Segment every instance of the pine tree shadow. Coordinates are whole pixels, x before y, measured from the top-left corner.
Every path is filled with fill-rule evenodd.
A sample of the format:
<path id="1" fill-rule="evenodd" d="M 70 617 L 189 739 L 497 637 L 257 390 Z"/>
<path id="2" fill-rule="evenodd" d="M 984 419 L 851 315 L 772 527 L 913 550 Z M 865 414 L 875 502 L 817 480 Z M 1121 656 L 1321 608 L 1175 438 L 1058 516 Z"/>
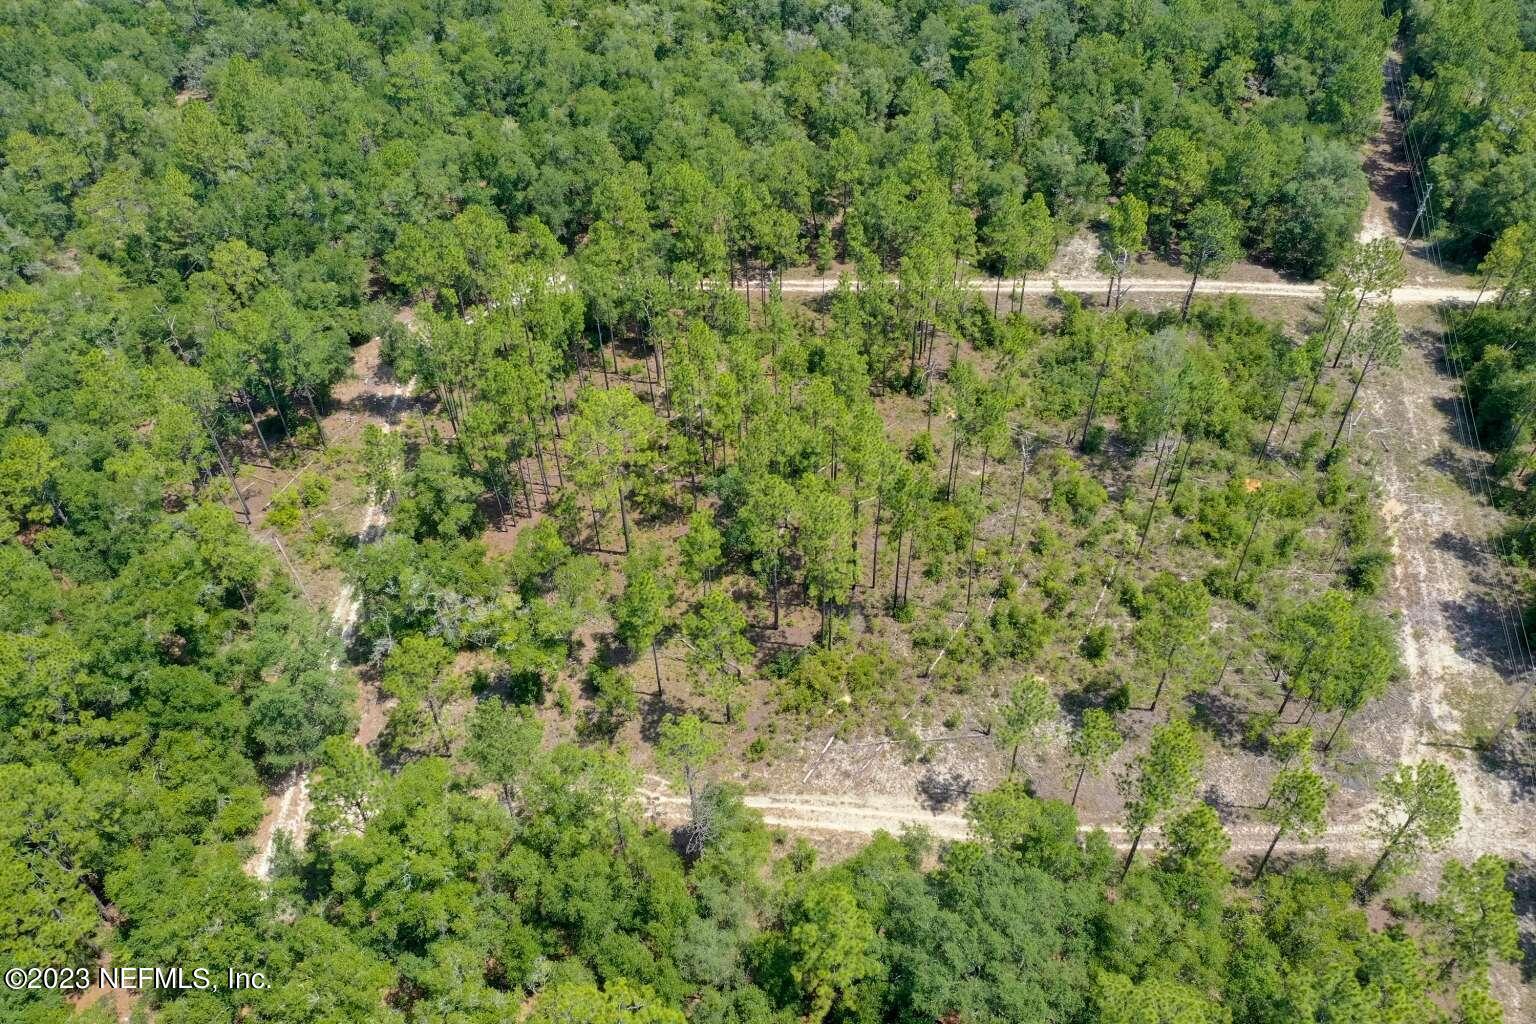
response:
<path id="1" fill-rule="evenodd" d="M 1059 704 L 1072 729 L 1080 727 L 1084 716 L 1087 710 L 1105 707 L 1104 694 L 1089 692 L 1087 688 L 1071 690 L 1061 696 Z"/>
<path id="2" fill-rule="evenodd" d="M 1193 707 L 1193 717 L 1195 722 L 1210 733 L 1225 746 L 1237 747 L 1245 745 L 1244 723 L 1254 713 L 1241 703 L 1222 693 L 1208 691 L 1192 696 L 1189 701 Z"/>
<path id="3" fill-rule="evenodd" d="M 1207 784 L 1199 799 L 1214 810 L 1224 826 L 1230 826 L 1241 822 L 1250 808 L 1246 808 L 1227 797 L 1216 783 Z"/>
<path id="4" fill-rule="evenodd" d="M 349 414 L 357 418 L 393 422 L 400 409 L 403 399 L 399 396 L 372 390 L 365 390 L 343 399 L 333 399 L 329 404 L 328 412 Z M 285 437 L 281 421 L 274 425 L 263 419 L 262 427 L 269 444 Z M 435 413 L 437 408 L 436 397 L 422 396 L 414 400 L 426 411 Z M 292 426 L 300 416 L 296 409 L 284 413 Z"/>
<path id="5" fill-rule="evenodd" d="M 1513 786 L 1516 798 L 1523 801 L 1536 800 L 1536 701 L 1528 701 L 1502 733 L 1497 744 L 1480 752 L 1479 761 L 1482 768 L 1489 773 L 1507 781 Z"/>
<path id="6" fill-rule="evenodd" d="M 594 648 L 592 662 L 604 668 L 618 669 L 633 662 L 638 663 L 636 655 L 612 633 L 600 633 L 593 637 Z M 662 641 L 658 636 L 658 644 Z"/>
<path id="7" fill-rule="evenodd" d="M 1521 673 L 1525 656 L 1524 640 L 1519 619 L 1521 610 L 1501 602 L 1495 594 L 1485 590 L 1468 594 L 1458 600 L 1445 600 L 1439 606 L 1453 640 L 1456 652 L 1468 661 L 1486 666 L 1508 681 Z"/>
<path id="8" fill-rule="evenodd" d="M 915 785 L 924 808 L 935 814 L 945 811 L 957 803 L 968 800 L 973 792 L 974 780 L 960 772 L 952 769 L 942 772 L 930 767 Z"/>
<path id="9" fill-rule="evenodd" d="M 1432 547 L 1455 557 L 1469 566 L 1484 567 L 1487 563 L 1486 553 L 1480 545 L 1465 534 L 1442 531 L 1432 542 Z"/>
<path id="10" fill-rule="evenodd" d="M 1507 877 L 1506 883 L 1514 897 L 1514 908 L 1519 926 L 1519 934 L 1522 957 L 1520 965 L 1521 979 L 1529 985 L 1536 978 L 1536 865 L 1529 861 L 1516 864 Z"/>
<path id="11" fill-rule="evenodd" d="M 674 699 L 671 694 L 653 692 L 639 695 L 639 710 L 638 721 L 641 738 L 646 742 L 653 745 L 659 742 L 661 726 L 668 718 L 687 714 L 687 706 Z"/>
<path id="12" fill-rule="evenodd" d="M 1451 479 L 1467 494 L 1481 497 L 1484 491 L 1487 463 L 1480 455 L 1465 448 L 1441 447 L 1425 460 L 1424 465 Z M 1452 422 L 1448 430 L 1459 443 L 1470 446 L 1470 440 L 1463 437 L 1465 431 L 1458 419 L 1458 401 L 1440 396 L 1432 403 Z"/>

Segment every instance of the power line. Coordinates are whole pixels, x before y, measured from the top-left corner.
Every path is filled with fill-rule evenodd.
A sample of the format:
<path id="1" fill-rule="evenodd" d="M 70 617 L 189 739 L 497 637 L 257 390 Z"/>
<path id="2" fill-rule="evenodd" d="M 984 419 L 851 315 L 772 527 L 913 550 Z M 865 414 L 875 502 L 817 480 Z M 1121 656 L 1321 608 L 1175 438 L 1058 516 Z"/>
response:
<path id="1" fill-rule="evenodd" d="M 1426 173 L 1422 147 L 1404 110 L 1405 106 L 1400 67 L 1393 60 L 1386 82 L 1391 113 L 1401 128 L 1404 154 L 1407 159 L 1410 179 L 1419 207 L 1414 223 L 1416 228 L 1422 216 L 1425 224 L 1424 253 L 1440 272 L 1445 270 L 1440 250 L 1438 216 L 1430 201 L 1435 186 Z M 1442 340 L 1446 361 L 1459 386 L 1455 406 L 1457 418 L 1479 454 L 1483 451 L 1460 353 L 1460 341 L 1454 316 L 1446 316 Z M 1517 599 L 1510 603 L 1497 603 L 1499 621 L 1513 665 L 1529 678 L 1536 674 L 1536 661 L 1522 612 Z M 1477 478 L 1482 497 L 1492 507 L 1492 490 L 1485 461 L 1480 457 L 1477 461 Z M 1509 555 L 1497 532 L 1484 540 L 1498 564 L 1508 565 Z M 1527 685 L 1494 736 L 1495 742 L 1517 713 L 1530 689 Z M 1484 232 L 1472 232 L 1489 238 Z"/>
<path id="2" fill-rule="evenodd" d="M 1411 184 L 1426 215 L 1425 253 L 1440 271 L 1445 272 L 1438 237 L 1437 212 L 1429 205 L 1434 183 L 1427 180 L 1421 146 L 1403 112 L 1404 103 L 1400 69 L 1394 64 L 1387 83 L 1392 92 L 1393 113 L 1402 129 L 1405 155 L 1408 159 Z M 1454 317 L 1447 317 L 1445 323 L 1449 342 L 1444 344 L 1446 360 L 1460 387 L 1455 405 L 1458 421 L 1478 452 L 1483 450 L 1460 355 L 1460 342 Z M 1527 673 L 1532 669 L 1531 645 L 1519 609 L 1499 605 L 1500 624 L 1512 659 L 1517 666 L 1523 663 Z M 1492 488 L 1488 478 L 1486 464 L 1478 459 L 1478 484 L 1484 498 L 1492 507 Z M 1496 534 L 1487 540 L 1490 551 L 1500 561 L 1506 561 L 1508 553 L 1501 546 Z"/>

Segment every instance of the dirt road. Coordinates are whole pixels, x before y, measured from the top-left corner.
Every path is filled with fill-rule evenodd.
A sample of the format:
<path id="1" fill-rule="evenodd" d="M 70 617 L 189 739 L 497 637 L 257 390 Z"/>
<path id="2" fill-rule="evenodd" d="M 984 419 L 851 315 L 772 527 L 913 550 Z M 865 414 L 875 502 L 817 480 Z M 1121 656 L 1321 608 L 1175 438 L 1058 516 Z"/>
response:
<path id="1" fill-rule="evenodd" d="M 1406 704 L 1369 709 L 1357 730 L 1357 742 L 1406 762 L 1431 759 L 1446 765 L 1455 776 L 1463 797 L 1463 824 L 1451 850 L 1464 854 L 1509 850 L 1523 858 L 1536 851 L 1536 807 L 1511 779 L 1486 770 L 1466 744 L 1471 735 L 1487 732 L 1517 697 L 1517 677 L 1527 668 L 1517 610 L 1510 598 L 1513 588 L 1489 541 L 1502 522 L 1480 495 L 1479 466 L 1485 457 L 1466 443 L 1463 408 L 1458 401 L 1459 384 L 1440 362 L 1443 347 L 1439 335 L 1426 332 L 1413 338 L 1391 387 L 1379 387 L 1367 396 L 1366 409 L 1356 427 L 1357 436 L 1377 448 L 1384 501 L 1382 509 L 1393 547 L 1392 605 L 1400 610 L 1400 647 L 1410 679 Z"/>
<path id="2" fill-rule="evenodd" d="M 964 814 L 932 809 L 914 797 L 892 794 L 864 794 L 845 796 L 808 793 L 747 794 L 744 804 L 759 811 L 766 824 L 798 831 L 823 831 L 870 835 L 882 830 L 896 835 L 908 826 L 921 826 L 940 839 L 965 839 L 971 834 Z M 1375 847 L 1364 820 L 1335 821 L 1321 837 L 1305 843 L 1283 842 L 1276 846 L 1277 852 L 1297 852 L 1322 847 L 1362 856 Z M 680 822 L 686 818 L 687 799 L 658 788 L 643 792 L 648 815 L 657 821 Z M 1273 838 L 1273 829 L 1263 824 L 1236 825 L 1227 828 L 1236 855 L 1262 854 Z M 1105 831 L 1113 845 L 1124 849 L 1130 844 L 1125 829 L 1116 823 L 1083 823 L 1081 832 Z M 1154 839 L 1157 830 L 1150 830 L 1147 839 Z"/>
<path id="3" fill-rule="evenodd" d="M 1196 296 L 1234 295 L 1311 300 L 1322 296 L 1321 284 L 1204 280 L 1196 288 Z M 1394 303 L 1405 306 L 1435 305 L 1447 302 L 1474 302 L 1478 296 L 1478 289 L 1450 286 L 1426 285 L 1405 285 L 1392 293 Z M 1101 302 L 1109 281 L 1105 278 L 1090 276 L 1056 279 L 1030 279 L 1021 286 L 1025 295 L 1050 295 L 1058 287 L 1067 292 L 1097 297 Z M 1128 278 L 1123 283 L 1126 298 L 1146 294 L 1181 296 L 1188 290 L 1188 281 L 1168 278 Z M 777 285 L 782 292 L 792 294 L 817 294 L 829 290 L 831 283 L 818 280 L 784 279 Z M 971 279 L 965 283 L 971 290 L 991 294 L 999 287 L 996 279 Z M 1021 287 L 1020 281 L 1005 278 L 1001 283 L 1001 292 L 1004 296 Z"/>

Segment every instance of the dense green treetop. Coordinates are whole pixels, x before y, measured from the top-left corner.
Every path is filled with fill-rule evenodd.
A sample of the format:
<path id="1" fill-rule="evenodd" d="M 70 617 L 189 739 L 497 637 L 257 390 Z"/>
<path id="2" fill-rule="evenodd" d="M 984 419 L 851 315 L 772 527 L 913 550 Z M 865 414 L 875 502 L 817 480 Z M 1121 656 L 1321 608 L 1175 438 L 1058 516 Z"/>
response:
<path id="1" fill-rule="evenodd" d="M 1352 245 L 1366 193 L 1356 154 L 1380 109 L 1382 59 L 1398 21 L 1369 0 L 988 5 L 950 0 L 772 5 L 513 0 L 19 3 L 0 9 L 0 764 L 0 965 L 226 965 L 267 973 L 266 991 L 143 993 L 164 1024 L 622 1024 L 959 1021 L 1439 1023 L 1454 997 L 1464 1022 L 1496 1020 L 1485 969 L 1514 949 L 1502 863 L 1453 864 L 1412 927 L 1372 928 L 1350 897 L 1454 834 L 1461 798 L 1437 761 L 1399 769 L 1383 784 L 1377 869 L 1261 863 L 1252 888 L 1236 889 L 1223 822 L 1199 791 L 1208 738 L 1181 711 L 1246 617 L 1276 611 L 1275 682 L 1344 720 L 1388 685 L 1396 646 L 1387 620 L 1339 593 L 1291 609 L 1220 566 L 1279 567 L 1364 497 L 1340 459 L 1318 466 L 1302 440 L 1291 481 L 1240 462 L 1314 353 L 1236 302 L 1104 314 L 1061 295 L 1058 320 L 998 316 L 957 284 L 964 274 L 1037 275 L 1071 234 L 1105 219 L 1110 262 L 1152 250 L 1200 277 L 1245 254 L 1307 277 L 1344 265 L 1355 309 L 1403 275 L 1386 249 Z M 763 713 L 834 722 L 908 702 L 914 667 L 947 653 L 946 670 L 1007 672 L 985 717 L 1016 774 L 1063 720 L 1076 784 L 1118 762 L 1125 819 L 1114 840 L 1016 777 L 969 802 L 973 839 L 936 846 L 919 830 L 875 838 L 836 866 L 768 831 L 718 767 Z M 1508 339 L 1530 297 L 1528 53 L 1428 4 L 1411 4 L 1415 116 L 1464 235 L 1491 232 L 1477 399 L 1520 434 L 1523 379 Z M 1032 670 L 1042 654 L 1100 664 L 1121 634 L 1128 676 L 1171 721 L 1138 731 L 1113 698 L 1082 709 Z M 355 441 L 327 438 L 356 348 L 371 340 L 417 414 L 357 405 L 374 423 Z M 1206 572 L 1097 571 L 1142 503 L 1181 522 L 1176 548 Z M 919 623 L 900 650 L 848 641 L 851 604 L 911 622 L 914 575 L 938 586 L 961 628 Z M 1287 758 L 1267 813 L 1278 841 L 1316 836 L 1329 791 L 1308 761 Z M 265 795 L 307 771 L 308 837 L 275 846 L 270 879 L 247 871 Z M 641 809 L 658 794 L 616 737 L 631 722 L 686 802 L 686 826 L 669 833 Z M 776 295 L 773 274 L 835 258 L 855 271 L 828 285 L 821 320 Z M 1387 556 L 1358 516 L 1339 528 L 1348 567 L 1324 575 L 1367 595 Z M 1339 355 L 1375 367 L 1402 343 L 1389 310 L 1350 321 Z M 1108 425 L 1127 454 L 1159 460 L 1148 496 L 1099 483 Z M 53 994 L 0 992 L 0 1018 L 45 1024 L 88 1018 Z M 286 532 L 321 516 L 334 482 L 368 527 L 359 541 Z M 354 743 L 356 674 L 389 700 L 381 743 Z M 354 630 L 340 630 L 302 581 L 320 576 L 358 602 Z M 815 616 L 815 641 L 769 660 L 761 635 Z M 1078 631 L 1073 589 L 1100 590 L 1110 625 Z M 1028 446 L 1081 417 L 1083 458 Z M 299 461 L 318 464 L 258 499 L 250 485 Z M 643 708 L 628 661 L 645 659 L 657 681 Z M 581 698 L 581 727 L 548 735 Z"/>

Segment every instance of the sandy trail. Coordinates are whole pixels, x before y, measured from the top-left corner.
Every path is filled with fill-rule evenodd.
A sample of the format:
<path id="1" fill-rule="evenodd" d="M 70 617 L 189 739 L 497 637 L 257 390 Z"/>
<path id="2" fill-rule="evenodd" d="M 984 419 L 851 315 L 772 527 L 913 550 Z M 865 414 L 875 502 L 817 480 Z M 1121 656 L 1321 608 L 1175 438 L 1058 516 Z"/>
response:
<path id="1" fill-rule="evenodd" d="M 263 880 L 269 879 L 279 834 L 286 834 L 295 847 L 301 846 L 305 838 L 310 807 L 307 771 L 292 774 L 279 790 L 267 798 L 266 812 L 254 837 L 256 852 L 245 864 L 246 873 Z M 372 345 L 359 350 L 355 370 L 363 381 L 363 389 L 353 401 L 366 409 L 369 397 L 385 398 L 384 414 L 363 416 L 364 422 L 378 425 L 384 431 L 391 431 L 398 420 L 399 404 L 409 395 L 409 387 L 393 380 L 386 382 L 381 379 L 376 363 L 371 370 L 364 364 Z M 343 649 L 352 642 L 360 607 L 349 584 L 343 584 L 332 611 L 332 623 L 342 641 Z M 370 543 L 381 534 L 387 518 L 382 507 L 371 503 L 366 507 L 357 536 L 359 545 Z M 366 745 L 376 715 L 369 712 L 377 697 L 366 692 L 367 683 L 360 683 L 358 697 L 359 727 L 353 741 Z M 332 661 L 332 671 L 340 669 L 340 661 Z"/>
<path id="2" fill-rule="evenodd" d="M 1437 366 L 1444 344 L 1438 333 L 1405 347 L 1403 365 L 1389 385 L 1377 384 L 1355 429 L 1357 444 L 1379 449 L 1383 510 L 1393 552 L 1391 603 L 1400 612 L 1400 645 L 1408 680 L 1402 696 L 1390 695 L 1366 710 L 1353 730 L 1357 745 L 1405 763 L 1436 761 L 1450 770 L 1462 800 L 1461 827 L 1445 850 L 1427 859 L 1431 878 L 1445 856 L 1468 861 L 1486 852 L 1504 856 L 1524 875 L 1536 867 L 1536 805 L 1510 773 L 1489 770 L 1465 743 L 1467 717 L 1494 708 L 1500 716 L 1516 701 L 1523 659 L 1513 586 L 1489 541 L 1501 520 L 1471 485 L 1483 454 L 1465 445 L 1458 382 Z M 1511 1020 L 1525 1020 L 1531 992 L 1516 970 L 1495 971 L 1495 988 Z"/>
<path id="3" fill-rule="evenodd" d="M 1462 827 L 1450 845 L 1449 853 L 1466 858 L 1487 852 L 1504 853 L 1529 866 L 1536 847 L 1536 809 L 1509 776 L 1488 771 L 1465 745 L 1467 716 L 1490 704 L 1502 711 L 1514 702 L 1518 677 L 1531 668 L 1516 586 L 1491 542 L 1504 523 L 1486 499 L 1487 456 L 1478 448 L 1461 383 L 1448 371 L 1446 339 L 1436 324 L 1431 332 L 1409 336 L 1401 366 L 1390 385 L 1371 390 L 1357 426 L 1367 444 L 1381 446 L 1382 513 L 1393 546 L 1392 599 L 1401 612 L 1401 650 L 1411 682 L 1408 713 L 1391 719 L 1400 732 L 1397 758 L 1407 763 L 1430 759 L 1446 766 L 1457 781 L 1463 802 Z M 1367 155 L 1373 193 L 1365 227 L 1387 225 L 1399 240 L 1417 224 L 1410 174 L 1403 156 L 1400 124 L 1390 103 L 1383 105 L 1382 129 Z M 1410 280 L 1438 269 L 1404 241 Z M 1394 52 L 1384 66 L 1388 97 L 1401 90 L 1401 57 Z"/>
<path id="4" fill-rule="evenodd" d="M 1194 291 L 1197 296 L 1234 295 L 1312 300 L 1322 297 L 1322 284 L 1202 280 Z M 1096 275 L 1072 278 L 1031 279 L 1021 285 L 1016 279 L 1003 279 L 1000 289 L 1004 295 L 1021 287 L 1025 295 L 1050 295 L 1058 287 L 1067 292 L 1095 296 L 1101 301 L 1109 280 Z M 1435 305 L 1448 302 L 1474 302 L 1478 296 L 1478 289 L 1451 286 L 1405 285 L 1392 292 L 1392 301 L 1399 305 Z M 1188 289 L 1188 280 L 1126 277 L 1123 291 L 1126 297 L 1149 294 L 1182 296 Z M 784 279 L 776 285 L 785 294 L 820 294 L 827 290 L 826 284 L 818 280 Z M 992 294 L 999 283 L 994 279 L 971 279 L 963 283 L 970 290 Z"/>
<path id="5" fill-rule="evenodd" d="M 773 793 L 745 795 L 744 804 L 759 811 L 765 824 L 795 830 L 824 831 L 871 835 L 882 830 L 896 835 L 907 827 L 923 827 L 939 839 L 961 840 L 970 837 L 969 824 L 963 814 L 930 808 L 912 796 L 876 793 L 845 796 L 808 793 Z M 1305 842 L 1282 841 L 1276 848 L 1277 853 L 1301 852 L 1321 847 L 1363 855 L 1375 847 L 1362 818 L 1333 822 L 1321 837 Z M 677 824 L 686 819 L 687 799 L 659 787 L 642 791 L 647 815 L 655 820 Z M 1273 838 L 1274 830 L 1265 824 L 1237 824 L 1227 828 L 1235 855 L 1262 854 Z M 1103 830 L 1115 847 L 1126 848 L 1130 844 L 1126 830 L 1114 822 L 1086 822 L 1080 826 L 1081 833 Z M 1157 829 L 1149 829 L 1142 846 L 1150 850 L 1156 847 Z"/>
<path id="6" fill-rule="evenodd" d="M 1382 747 L 1391 749 L 1391 731 L 1397 729 L 1397 757 L 1406 763 L 1429 759 L 1443 763 L 1455 776 L 1463 798 L 1462 827 L 1449 849 L 1460 856 L 1503 851 L 1527 860 L 1536 849 L 1536 810 L 1510 780 L 1484 770 L 1473 752 L 1463 748 L 1463 703 L 1471 697 L 1487 697 L 1503 707 L 1515 698 L 1512 676 L 1522 663 L 1514 609 L 1507 606 L 1508 581 L 1489 542 L 1498 516 L 1450 475 L 1452 466 L 1467 474 L 1483 457 L 1456 440 L 1457 382 L 1433 366 L 1441 340 L 1408 347 L 1397 387 L 1375 389 L 1368 399 L 1361 426 L 1379 439 L 1389 433 L 1395 443 L 1382 443 L 1383 511 L 1394 551 L 1392 601 L 1401 611 L 1401 649 L 1410 680 L 1408 713 L 1383 723 L 1379 714 L 1370 722 Z"/>

